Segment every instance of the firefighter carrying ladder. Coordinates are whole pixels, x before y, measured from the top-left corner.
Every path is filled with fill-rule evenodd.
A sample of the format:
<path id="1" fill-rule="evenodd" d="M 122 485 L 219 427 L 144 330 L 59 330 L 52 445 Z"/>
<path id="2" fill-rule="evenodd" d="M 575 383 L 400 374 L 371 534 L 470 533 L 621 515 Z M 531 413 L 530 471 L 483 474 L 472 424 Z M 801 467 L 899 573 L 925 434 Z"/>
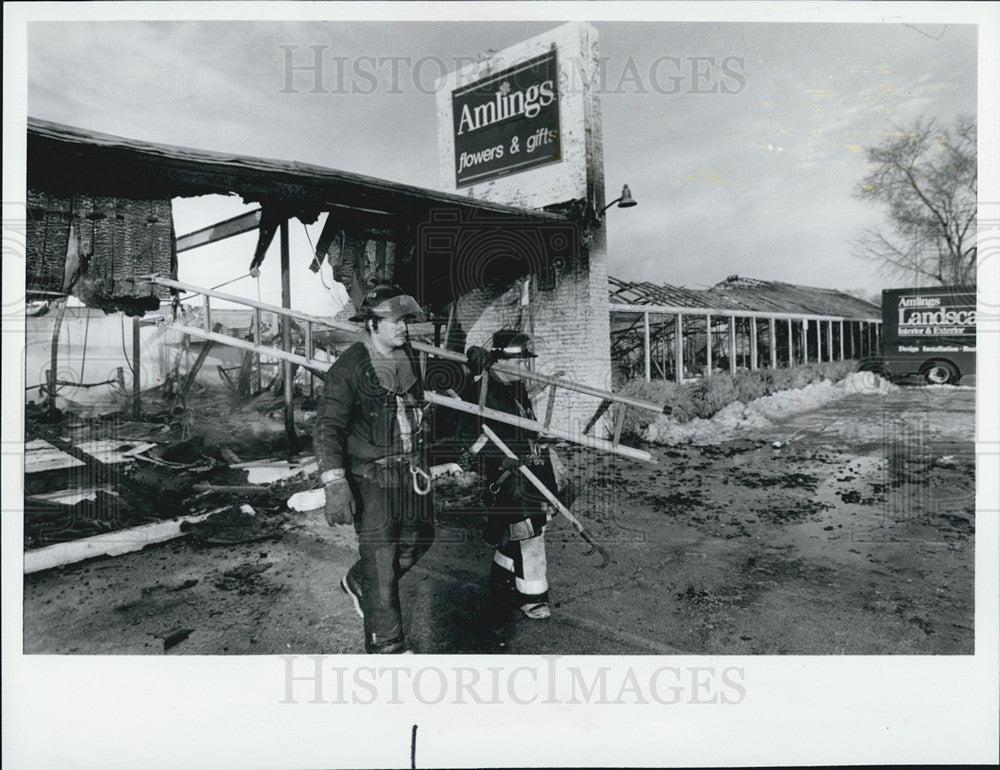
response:
<path id="1" fill-rule="evenodd" d="M 656 462 L 649 452 L 622 444 L 620 439 L 627 406 L 659 414 L 668 410 L 665 406 L 608 392 L 586 385 L 517 368 L 498 361 L 492 368 L 537 383 L 548 390 L 544 419 L 532 420 L 484 407 L 487 378 L 482 379 L 479 403 L 475 404 L 430 390 L 425 391 L 425 398 L 429 403 L 523 428 L 552 439 L 566 441 L 650 463 Z M 313 358 L 314 336 L 317 327 L 355 333 L 359 330 L 356 325 L 298 312 L 289 309 L 187 284 L 154 274 L 140 278 L 155 284 L 202 297 L 204 329 L 175 322 L 170 327 L 180 333 L 297 364 L 324 376 L 332 362 Z M 601 439 L 579 431 L 569 431 L 551 424 L 558 388 L 582 393 L 602 399 L 601 412 L 613 403 L 619 405 L 611 440 Z M 263 345 L 260 338 L 261 312 L 270 312 L 298 322 L 305 328 L 305 355 Z M 210 304 L 212 298 L 234 303 L 252 309 L 255 316 L 253 341 L 244 340 L 213 331 Z M 421 366 L 425 371 L 428 356 L 465 364 L 466 355 L 416 341 L 411 341 L 412 346 L 421 356 Z"/>

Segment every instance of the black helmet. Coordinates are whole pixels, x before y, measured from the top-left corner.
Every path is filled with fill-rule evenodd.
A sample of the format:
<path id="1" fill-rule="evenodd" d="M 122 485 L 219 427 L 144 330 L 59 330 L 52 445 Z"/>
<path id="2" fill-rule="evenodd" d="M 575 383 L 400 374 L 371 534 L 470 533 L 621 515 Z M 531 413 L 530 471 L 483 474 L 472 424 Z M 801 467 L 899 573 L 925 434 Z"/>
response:
<path id="1" fill-rule="evenodd" d="M 506 329 L 495 332 L 492 337 L 492 353 L 499 359 L 534 358 L 538 356 L 534 351 L 538 339 L 532 335 L 514 330 Z"/>
<path id="2" fill-rule="evenodd" d="M 362 321 L 372 317 L 386 318 L 394 322 L 411 315 L 415 321 L 426 321 L 426 316 L 414 298 L 403 291 L 399 286 L 392 284 L 379 284 L 367 291 L 362 300 L 359 311 L 348 320 L 355 321 Z"/>

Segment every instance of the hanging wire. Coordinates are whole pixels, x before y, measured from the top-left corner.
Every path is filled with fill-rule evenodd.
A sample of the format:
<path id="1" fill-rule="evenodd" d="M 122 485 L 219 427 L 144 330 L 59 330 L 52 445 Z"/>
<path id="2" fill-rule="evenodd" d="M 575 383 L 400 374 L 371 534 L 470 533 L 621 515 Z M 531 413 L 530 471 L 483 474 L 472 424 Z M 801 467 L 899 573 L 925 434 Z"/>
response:
<path id="1" fill-rule="evenodd" d="M 85 307 L 86 316 L 85 331 L 85 335 L 83 343 L 82 357 L 80 375 L 81 382 L 83 381 L 84 377 L 89 329 L 90 317 L 89 308 Z"/>
<path id="2" fill-rule="evenodd" d="M 123 313 L 120 317 L 121 333 L 121 343 L 123 356 L 128 367 L 133 376 L 135 376 L 135 370 L 126 349 L 124 327 L 124 317 Z"/>
<path id="3" fill-rule="evenodd" d="M 248 273 L 209 288 L 210 291 L 215 290 L 236 282 L 252 275 L 252 273 Z M 199 295 L 201 292 L 194 292 L 187 295 L 181 296 L 178 297 L 178 301 L 184 301 Z"/>
<path id="4" fill-rule="evenodd" d="M 302 224 L 308 241 L 310 246 L 310 252 L 315 255 L 315 248 L 311 239 L 308 228 L 303 222 Z M 322 263 L 321 261 L 318 272 L 317 273 L 325 289 L 331 291 L 333 288 L 327 285 L 323 276 Z"/>
<path id="5" fill-rule="evenodd" d="M 306 224 L 300 220 L 300 224 L 302 224 L 306 236 L 310 246 L 310 251 L 314 253 L 315 249 L 311 240 L 311 237 L 309 233 L 308 228 Z"/>

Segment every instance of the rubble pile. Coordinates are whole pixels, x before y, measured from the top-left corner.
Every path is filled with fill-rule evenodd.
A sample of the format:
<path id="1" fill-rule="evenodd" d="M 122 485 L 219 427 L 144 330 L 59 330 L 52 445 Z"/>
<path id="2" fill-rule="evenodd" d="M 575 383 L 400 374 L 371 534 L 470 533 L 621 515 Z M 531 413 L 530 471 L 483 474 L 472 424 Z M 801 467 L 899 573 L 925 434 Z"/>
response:
<path id="1" fill-rule="evenodd" d="M 120 413 L 94 414 L 59 413 L 57 420 L 42 410 L 27 413 L 26 431 L 24 548 L 30 551 L 160 522 L 208 517 L 201 521 L 183 521 L 172 536 L 183 533 L 203 543 L 234 543 L 276 537 L 287 519 L 287 499 L 297 491 L 318 486 L 315 463 L 307 456 L 296 462 L 274 456 L 277 447 L 288 457 L 283 423 L 258 404 L 233 403 L 233 394 L 207 390 L 192 397 L 183 413 L 143 411 L 143 421 L 127 421 Z M 302 436 L 309 437 L 307 424 L 301 428 Z"/>

